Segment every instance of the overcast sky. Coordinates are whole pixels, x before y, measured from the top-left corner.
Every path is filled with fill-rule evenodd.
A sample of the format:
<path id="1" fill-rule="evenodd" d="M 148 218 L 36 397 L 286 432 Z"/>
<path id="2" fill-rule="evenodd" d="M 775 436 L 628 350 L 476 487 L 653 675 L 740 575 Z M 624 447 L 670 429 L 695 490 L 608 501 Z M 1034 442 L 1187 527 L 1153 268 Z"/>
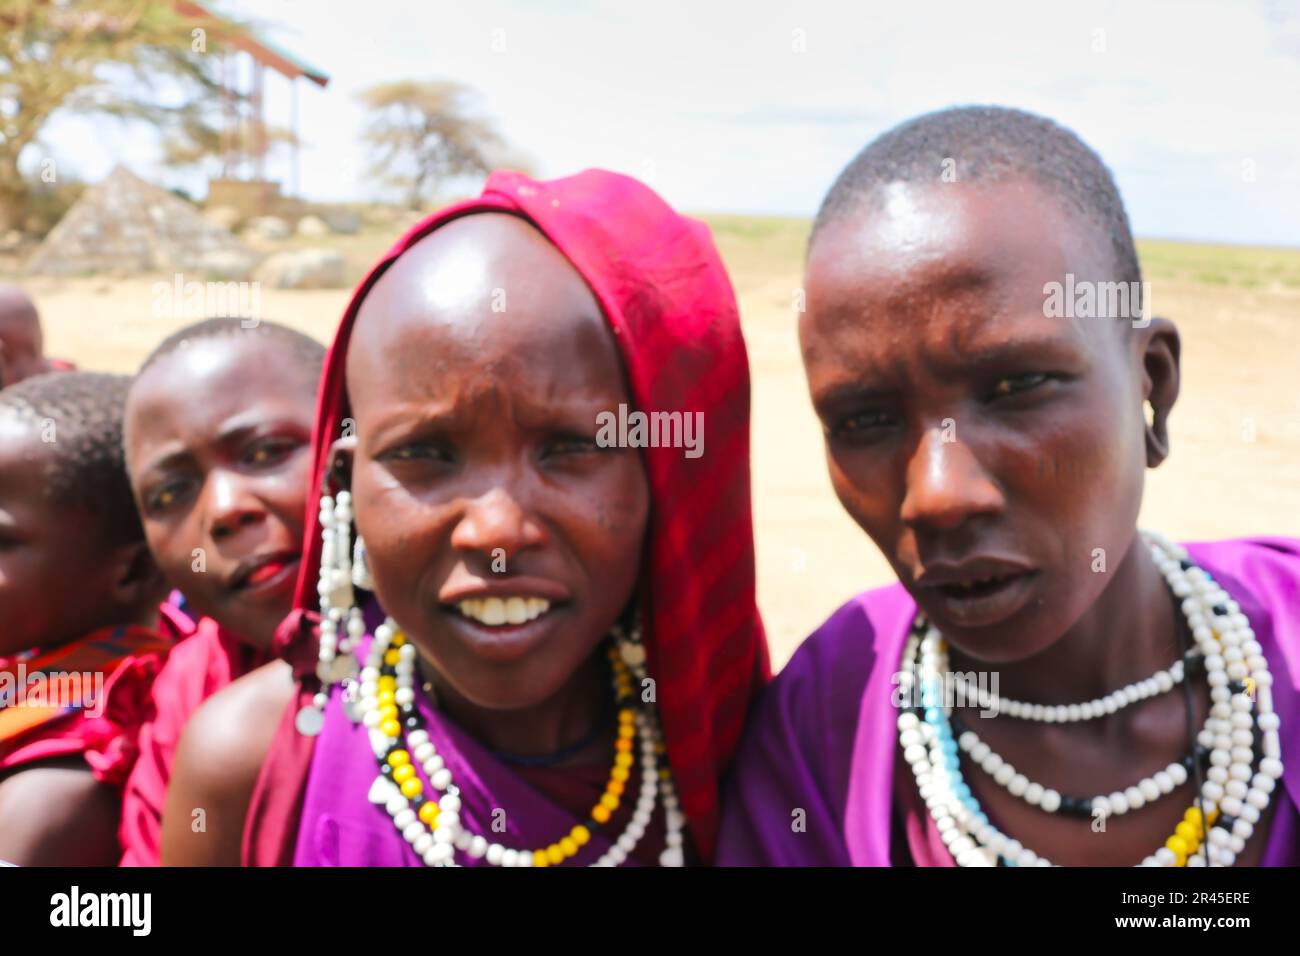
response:
<path id="1" fill-rule="evenodd" d="M 773 0 L 655 0 L 651 2 L 500 0 L 230 0 L 217 6 L 256 17 L 272 39 L 332 75 L 327 90 L 303 83 L 299 88 L 302 192 L 316 200 L 375 198 L 358 135 L 364 117 L 355 92 L 378 81 L 412 78 L 452 78 L 479 90 L 483 109 L 546 177 L 597 165 L 640 176 L 682 210 L 811 215 L 836 173 L 867 141 L 897 122 L 928 110 L 965 102 L 1013 105 L 1047 115 L 1077 131 L 1115 170 L 1136 231 L 1145 236 L 1300 245 L 1300 3 L 1292 0 L 1072 2 L 777 2 Z M 63 117 L 45 139 L 61 166 L 93 181 L 119 160 L 161 179 L 149 131 L 81 117 Z M 268 120 L 289 124 L 289 83 L 269 76 Z M 287 161 L 270 164 L 273 178 L 288 180 Z"/>

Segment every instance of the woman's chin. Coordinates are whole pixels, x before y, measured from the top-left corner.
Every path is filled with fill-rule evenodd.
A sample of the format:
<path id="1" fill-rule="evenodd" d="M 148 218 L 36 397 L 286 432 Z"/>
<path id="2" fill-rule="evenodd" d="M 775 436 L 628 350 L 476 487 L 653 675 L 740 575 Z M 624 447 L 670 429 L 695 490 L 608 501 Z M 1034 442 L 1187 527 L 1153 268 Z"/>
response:
<path id="1" fill-rule="evenodd" d="M 453 691 L 467 703 L 478 709 L 497 712 L 522 711 L 537 707 L 560 692 L 565 683 L 562 677 L 557 679 L 548 674 L 537 674 L 535 668 L 511 668 L 512 673 L 461 672 L 443 676 Z"/>
<path id="2" fill-rule="evenodd" d="M 1042 624 L 1040 617 L 1027 611 L 998 625 L 980 628 L 946 627 L 939 621 L 934 621 L 950 648 L 974 663 L 982 665 L 1013 665 L 1030 659 L 1048 650 L 1061 636 Z"/>

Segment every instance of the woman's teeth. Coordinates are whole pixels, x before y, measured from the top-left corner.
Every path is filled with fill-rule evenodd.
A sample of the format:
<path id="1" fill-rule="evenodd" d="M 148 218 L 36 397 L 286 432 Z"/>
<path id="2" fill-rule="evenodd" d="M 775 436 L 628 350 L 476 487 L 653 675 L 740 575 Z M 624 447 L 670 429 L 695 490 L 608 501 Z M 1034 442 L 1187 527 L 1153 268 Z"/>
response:
<path id="1" fill-rule="evenodd" d="M 985 588 L 1003 583 L 1007 578 L 1004 576 L 995 576 L 990 577 L 959 582 L 950 586 L 965 592 Z"/>
<path id="2" fill-rule="evenodd" d="M 526 623 L 535 619 L 549 610 L 551 602 L 541 597 L 491 597 L 480 599 L 466 599 L 459 602 L 457 606 L 462 615 L 487 626 L 516 625 Z"/>

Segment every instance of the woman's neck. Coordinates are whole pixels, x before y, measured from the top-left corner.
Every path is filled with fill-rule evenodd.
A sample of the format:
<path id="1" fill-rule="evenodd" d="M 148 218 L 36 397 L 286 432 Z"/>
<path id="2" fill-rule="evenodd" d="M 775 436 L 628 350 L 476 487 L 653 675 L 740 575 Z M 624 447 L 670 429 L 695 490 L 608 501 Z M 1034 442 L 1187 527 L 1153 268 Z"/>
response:
<path id="1" fill-rule="evenodd" d="M 423 679 L 432 681 L 439 709 L 489 751 L 519 757 L 544 757 L 559 753 L 592 736 L 592 731 L 607 714 L 611 689 L 608 671 L 601 653 L 590 656 L 557 692 L 541 702 L 525 708 L 506 710 L 484 708 L 464 698 L 425 662 L 420 662 Z M 583 764 L 609 751 L 605 735 L 597 734 L 587 744 L 568 756 L 557 765 Z"/>
<path id="2" fill-rule="evenodd" d="M 1137 536 L 1097 600 L 1063 636 L 1045 651 L 1025 660 L 994 665 L 998 673 L 998 693 L 1003 697 L 1026 701 L 1057 704 L 1080 703 L 1101 697 L 1172 664 L 1179 656 L 1174 607 L 1162 575 L 1141 537 Z M 951 666 L 955 671 L 988 670 L 990 665 L 973 659 L 950 647 Z"/>

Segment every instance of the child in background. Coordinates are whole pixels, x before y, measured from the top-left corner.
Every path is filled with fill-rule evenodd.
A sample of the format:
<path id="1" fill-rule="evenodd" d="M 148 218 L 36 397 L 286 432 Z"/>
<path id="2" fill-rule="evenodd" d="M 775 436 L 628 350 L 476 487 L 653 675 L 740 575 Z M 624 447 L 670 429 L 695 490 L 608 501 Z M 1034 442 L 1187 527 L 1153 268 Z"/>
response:
<path id="1" fill-rule="evenodd" d="M 275 628 L 290 611 L 301 549 L 306 494 L 310 484 L 310 447 L 316 388 L 325 349 L 309 337 L 265 320 L 253 326 L 237 318 L 217 318 L 183 329 L 168 338 L 147 358 L 131 390 L 126 413 L 126 451 L 134 492 L 150 547 L 169 584 L 184 593 L 186 608 L 200 618 L 193 622 L 173 607 L 164 611 L 191 635 L 177 647 L 153 688 L 154 715 L 140 733 L 140 757 L 130 777 L 124 799 L 121 837 L 125 850 L 121 865 L 157 865 L 161 815 L 177 741 L 191 713 L 216 690 L 268 661 Z"/>
<path id="2" fill-rule="evenodd" d="M 45 358 L 43 335 L 37 310 L 30 297 L 17 286 L 0 283 L 0 388 L 15 384 L 23 379 L 47 372 L 72 370 L 74 366 L 69 362 Z"/>
<path id="3" fill-rule="evenodd" d="M 154 630 L 165 588 L 145 544 L 126 475 L 121 446 L 121 419 L 129 378 L 76 372 L 34 376 L 0 393 L 0 860 L 23 865 L 110 865 L 120 853 L 116 840 L 120 790 L 133 759 L 136 734 L 147 705 L 148 686 L 170 644 Z"/>

